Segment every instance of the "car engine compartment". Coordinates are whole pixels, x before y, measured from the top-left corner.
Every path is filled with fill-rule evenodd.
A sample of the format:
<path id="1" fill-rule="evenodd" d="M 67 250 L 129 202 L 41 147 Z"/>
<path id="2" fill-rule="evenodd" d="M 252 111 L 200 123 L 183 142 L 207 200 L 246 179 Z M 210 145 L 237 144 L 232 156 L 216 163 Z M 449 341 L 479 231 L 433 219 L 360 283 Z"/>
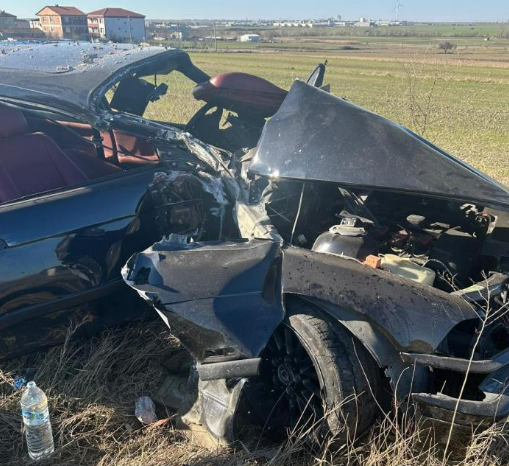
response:
<path id="1" fill-rule="evenodd" d="M 497 254 L 493 255 L 492 241 L 500 243 L 509 240 L 506 230 L 497 224 L 503 213 L 473 205 L 403 194 L 378 191 L 351 190 L 329 183 L 285 181 L 270 181 L 262 191 L 260 197 L 272 222 L 285 241 L 314 251 L 345 256 L 362 262 L 373 267 L 385 269 L 424 284 L 449 292 L 467 289 L 474 284 L 487 280 L 492 273 L 508 273 L 507 257 L 502 254 L 503 248 L 497 248 Z"/>

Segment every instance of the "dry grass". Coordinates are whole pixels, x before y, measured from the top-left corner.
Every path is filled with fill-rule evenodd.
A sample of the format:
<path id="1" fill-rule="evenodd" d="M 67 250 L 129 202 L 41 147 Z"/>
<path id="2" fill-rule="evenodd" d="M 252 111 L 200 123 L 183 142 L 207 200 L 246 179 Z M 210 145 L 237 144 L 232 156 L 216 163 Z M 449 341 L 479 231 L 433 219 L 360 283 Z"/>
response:
<path id="1" fill-rule="evenodd" d="M 270 448 L 256 437 L 247 444 L 240 443 L 229 449 L 210 451 L 190 444 L 183 435 L 172 427 L 171 414 L 159 407 L 159 419 L 170 418 L 170 423 L 155 427 L 143 427 L 134 416 L 134 400 L 139 396 L 153 396 L 166 374 L 162 362 L 174 353 L 178 345 L 165 330 L 161 322 L 135 324 L 119 329 L 107 331 L 87 341 L 69 341 L 65 344 L 39 353 L 0 364 L 0 464 L 15 466 L 27 464 L 26 448 L 23 441 L 19 403 L 21 393 L 13 388 L 14 377 L 32 367 L 35 372 L 34 377 L 49 397 L 56 448 L 55 454 L 49 459 L 38 464 L 47 465 L 149 466 L 162 465 L 216 466 L 265 465 L 297 466 L 318 465 L 382 465 L 415 466 L 419 465 L 438 466 L 443 464 L 440 453 L 429 440 L 430 433 L 405 416 L 383 417 L 357 445 L 343 445 L 337 452 L 330 448 L 328 443 L 311 448 L 307 440 L 311 433 L 303 429 L 292 434 L 288 443 L 278 448 Z M 476 435 L 472 444 L 468 446 L 465 460 L 453 463 L 462 466 L 501 466 L 509 463 L 508 437 L 502 424 Z"/>

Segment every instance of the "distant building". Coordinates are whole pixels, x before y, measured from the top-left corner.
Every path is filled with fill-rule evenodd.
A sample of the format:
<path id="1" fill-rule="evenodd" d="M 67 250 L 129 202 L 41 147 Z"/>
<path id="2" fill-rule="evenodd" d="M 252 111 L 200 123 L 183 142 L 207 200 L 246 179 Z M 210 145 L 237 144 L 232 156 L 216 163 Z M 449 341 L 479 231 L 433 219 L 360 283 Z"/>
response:
<path id="1" fill-rule="evenodd" d="M 260 43 L 261 41 L 261 36 L 257 34 L 245 34 L 240 37 L 240 42 L 245 42 Z"/>
<path id="2" fill-rule="evenodd" d="M 25 29 L 29 29 L 31 27 L 30 25 L 30 21 L 26 19 L 16 19 L 15 22 L 15 28 Z"/>
<path id="3" fill-rule="evenodd" d="M 43 31 L 39 29 L 30 29 L 30 22 L 27 20 L 19 19 L 14 15 L 7 13 L 4 11 L 0 11 L 0 39 L 40 39 L 46 37 Z"/>
<path id="4" fill-rule="evenodd" d="M 37 18 L 35 19 L 31 19 L 29 20 L 30 28 L 37 29 L 41 29 L 42 31 L 40 20 L 41 19 Z"/>
<path id="5" fill-rule="evenodd" d="M 122 42 L 140 42 L 144 40 L 146 36 L 145 23 L 145 16 L 137 13 L 120 8 L 105 8 L 88 14 L 88 29 L 89 33 L 92 38 L 105 39 Z"/>
<path id="6" fill-rule="evenodd" d="M 359 21 L 354 24 L 355 27 L 369 28 L 375 26 L 375 23 L 372 21 L 363 17 L 361 17 Z"/>
<path id="7" fill-rule="evenodd" d="M 47 6 L 40 10 L 36 15 L 40 20 L 40 28 L 50 37 L 61 39 L 79 39 L 84 40 L 88 39 L 87 17 L 85 13 L 75 7 L 69 6 L 62 6 L 57 5 L 53 6 Z"/>
<path id="8" fill-rule="evenodd" d="M 17 17 L 14 15 L 10 14 L 3 10 L 0 10 L 0 28 L 14 28 Z"/>
<path id="9" fill-rule="evenodd" d="M 276 22 L 271 25 L 274 27 L 306 27 L 313 28 L 316 24 L 311 21 L 307 21 L 291 22 L 283 21 L 285 22 Z"/>
<path id="10" fill-rule="evenodd" d="M 377 20 L 376 23 L 377 26 L 401 26 L 402 24 L 402 22 L 400 21 L 388 20 Z"/>
<path id="11" fill-rule="evenodd" d="M 146 21 L 147 37 L 151 37 L 155 40 L 168 40 L 172 39 L 183 40 L 187 40 L 189 35 L 187 26 L 180 23 L 161 21 L 148 20 L 150 21 Z"/>
<path id="12" fill-rule="evenodd" d="M 188 36 L 188 34 L 186 30 L 181 30 L 183 31 L 176 31 L 170 32 L 169 37 L 172 39 L 183 40 L 187 40 Z"/>

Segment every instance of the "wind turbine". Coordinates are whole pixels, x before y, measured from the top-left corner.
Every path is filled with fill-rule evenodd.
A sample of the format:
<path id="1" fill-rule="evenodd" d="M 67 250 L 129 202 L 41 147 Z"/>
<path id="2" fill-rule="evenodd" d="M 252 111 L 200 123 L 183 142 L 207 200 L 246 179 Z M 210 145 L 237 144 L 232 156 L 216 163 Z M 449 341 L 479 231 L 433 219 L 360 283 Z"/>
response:
<path id="1" fill-rule="evenodd" d="M 404 5 L 399 2 L 401 1 L 397 0 L 396 0 L 396 4 L 393 10 L 394 11 L 396 11 L 396 21 L 399 21 L 399 17 L 400 9 L 404 7 Z"/>

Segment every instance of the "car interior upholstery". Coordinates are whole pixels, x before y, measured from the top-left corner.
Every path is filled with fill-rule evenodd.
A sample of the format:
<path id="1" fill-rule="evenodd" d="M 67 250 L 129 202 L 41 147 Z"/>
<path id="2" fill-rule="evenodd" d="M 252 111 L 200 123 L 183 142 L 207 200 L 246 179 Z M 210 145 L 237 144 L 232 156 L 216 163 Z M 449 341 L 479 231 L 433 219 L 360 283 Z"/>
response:
<path id="1" fill-rule="evenodd" d="M 24 114 L 21 110 L 6 105 L 0 104 L 0 203 L 55 189 L 72 186 L 140 166 L 158 163 L 158 153 L 149 140 L 115 130 L 98 132 L 90 125 L 72 122 L 61 122 Z"/>

